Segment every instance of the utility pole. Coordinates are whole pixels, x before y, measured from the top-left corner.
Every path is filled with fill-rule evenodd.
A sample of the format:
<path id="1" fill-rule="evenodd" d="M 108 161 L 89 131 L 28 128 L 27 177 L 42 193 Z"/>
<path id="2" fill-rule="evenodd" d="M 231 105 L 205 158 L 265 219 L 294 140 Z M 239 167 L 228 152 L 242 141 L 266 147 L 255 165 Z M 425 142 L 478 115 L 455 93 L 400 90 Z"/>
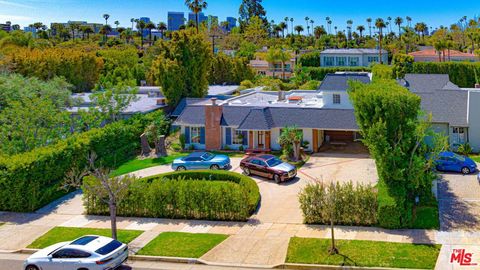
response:
<path id="1" fill-rule="evenodd" d="M 220 38 L 220 36 L 213 34 L 210 35 L 210 36 L 212 39 L 212 54 L 215 54 L 215 40 L 216 38 Z"/>

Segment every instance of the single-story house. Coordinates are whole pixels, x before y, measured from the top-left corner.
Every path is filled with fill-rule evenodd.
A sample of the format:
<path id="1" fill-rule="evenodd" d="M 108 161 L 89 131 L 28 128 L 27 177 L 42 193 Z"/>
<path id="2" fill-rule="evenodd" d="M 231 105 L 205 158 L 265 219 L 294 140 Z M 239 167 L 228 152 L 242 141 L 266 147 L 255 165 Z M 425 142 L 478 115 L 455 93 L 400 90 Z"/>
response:
<path id="1" fill-rule="evenodd" d="M 379 49 L 365 49 L 358 48 L 354 49 L 326 49 L 320 53 L 320 66 L 325 67 L 355 67 L 360 66 L 367 67 L 374 63 L 379 63 Z M 382 63 L 388 64 L 388 52 L 382 49 Z"/>

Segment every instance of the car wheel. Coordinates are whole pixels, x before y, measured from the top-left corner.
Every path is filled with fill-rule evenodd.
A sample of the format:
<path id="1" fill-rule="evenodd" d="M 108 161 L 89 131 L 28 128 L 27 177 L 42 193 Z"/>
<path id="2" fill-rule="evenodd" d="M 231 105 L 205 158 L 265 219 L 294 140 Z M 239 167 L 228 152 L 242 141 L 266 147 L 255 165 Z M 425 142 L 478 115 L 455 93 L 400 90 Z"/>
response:
<path id="1" fill-rule="evenodd" d="M 248 176 L 252 174 L 251 173 L 249 169 L 250 168 L 246 168 L 246 166 L 243 170 L 244 174 Z"/>
<path id="2" fill-rule="evenodd" d="M 277 184 L 281 183 L 281 177 L 279 175 L 275 174 L 273 178 L 274 180 Z"/>
<path id="3" fill-rule="evenodd" d="M 29 265 L 24 269 L 27 270 L 39 270 L 39 268 L 37 266 L 33 265 Z"/>
<path id="4" fill-rule="evenodd" d="M 215 164 L 213 165 L 212 166 L 211 164 L 210 169 L 215 170 L 219 170 L 220 169 L 219 165 Z"/>
<path id="5" fill-rule="evenodd" d="M 470 174 L 471 171 L 470 170 L 468 167 L 463 167 L 461 171 L 462 171 L 463 174 Z"/>
<path id="6" fill-rule="evenodd" d="M 187 169 L 183 166 L 178 166 L 180 167 L 177 167 L 176 171 L 184 171 Z"/>

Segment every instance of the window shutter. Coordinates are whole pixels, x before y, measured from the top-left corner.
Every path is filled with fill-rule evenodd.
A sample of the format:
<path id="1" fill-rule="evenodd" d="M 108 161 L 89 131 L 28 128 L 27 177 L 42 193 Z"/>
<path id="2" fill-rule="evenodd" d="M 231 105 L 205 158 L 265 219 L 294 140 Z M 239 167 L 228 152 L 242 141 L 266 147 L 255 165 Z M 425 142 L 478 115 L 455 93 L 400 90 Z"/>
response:
<path id="1" fill-rule="evenodd" d="M 231 128 L 226 128 L 226 145 L 231 145 L 232 143 L 232 132 Z"/>
<path id="2" fill-rule="evenodd" d="M 201 127 L 200 130 L 200 144 L 205 144 L 205 127 Z"/>
<path id="3" fill-rule="evenodd" d="M 186 126 L 188 127 L 185 127 L 185 141 L 188 145 L 190 142 L 190 127 Z"/>
<path id="4" fill-rule="evenodd" d="M 248 145 L 248 132 L 246 131 L 242 131 L 243 143 L 243 145 Z"/>

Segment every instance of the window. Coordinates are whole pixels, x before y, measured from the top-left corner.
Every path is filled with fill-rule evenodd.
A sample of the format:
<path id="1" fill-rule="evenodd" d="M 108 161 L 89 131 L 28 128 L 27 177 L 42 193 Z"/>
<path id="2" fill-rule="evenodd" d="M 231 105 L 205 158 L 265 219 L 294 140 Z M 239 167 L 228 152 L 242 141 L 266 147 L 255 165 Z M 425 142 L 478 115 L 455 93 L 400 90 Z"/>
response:
<path id="1" fill-rule="evenodd" d="M 341 98 L 340 94 L 333 94 L 333 104 L 341 104 Z"/>
<path id="2" fill-rule="evenodd" d="M 114 240 L 104 246 L 96 250 L 95 252 L 101 255 L 106 255 L 112 252 L 117 249 L 123 244 L 116 240 Z"/>
<path id="3" fill-rule="evenodd" d="M 334 66 L 335 64 L 334 65 L 335 58 L 333 57 L 324 57 L 324 65 L 327 66 Z"/>
<path id="4" fill-rule="evenodd" d="M 200 139 L 201 129 L 200 127 L 191 127 L 190 129 L 191 135 L 190 133 L 191 139 L 191 143 L 200 143 Z"/>
<path id="5" fill-rule="evenodd" d="M 453 127 L 453 134 L 452 138 L 453 144 L 463 144 L 467 142 L 466 129 L 467 128 L 459 127 Z"/>
<path id="6" fill-rule="evenodd" d="M 337 66 L 346 66 L 347 58 L 345 57 L 338 57 L 336 58 L 337 62 Z"/>
<path id="7" fill-rule="evenodd" d="M 98 238 L 99 237 L 93 236 L 84 236 L 86 237 L 82 237 L 72 242 L 71 245 L 85 245 Z"/>
<path id="8" fill-rule="evenodd" d="M 368 55 L 367 60 L 369 63 L 375 62 L 378 63 L 379 61 L 379 57 L 377 56 L 369 56 Z"/>
<path id="9" fill-rule="evenodd" d="M 232 133 L 233 137 L 232 140 L 232 144 L 237 145 L 242 145 L 243 143 L 243 135 L 242 131 L 236 130 L 237 129 L 232 129 Z"/>
<path id="10" fill-rule="evenodd" d="M 359 64 L 359 58 L 357 57 L 349 57 L 349 66 L 358 66 Z"/>
<path id="11" fill-rule="evenodd" d="M 87 252 L 81 251 L 82 250 L 72 249 L 67 248 L 58 251 L 52 255 L 52 258 L 62 258 L 66 259 L 73 258 L 87 258 L 91 256 L 92 255 Z"/>

